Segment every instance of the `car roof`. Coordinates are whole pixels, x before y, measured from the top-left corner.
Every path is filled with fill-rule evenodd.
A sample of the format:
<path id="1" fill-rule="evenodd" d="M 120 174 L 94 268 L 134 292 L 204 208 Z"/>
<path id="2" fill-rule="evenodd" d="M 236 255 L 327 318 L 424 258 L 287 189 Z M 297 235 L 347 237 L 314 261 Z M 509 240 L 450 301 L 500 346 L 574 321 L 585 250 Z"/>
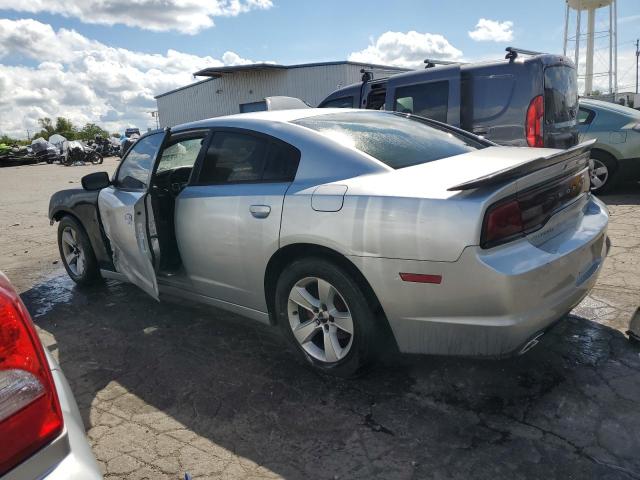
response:
<path id="1" fill-rule="evenodd" d="M 215 127 L 216 126 L 240 126 L 246 122 L 247 126 L 252 124 L 261 123 L 271 123 L 275 122 L 288 123 L 297 120 L 310 117 L 334 113 L 355 112 L 363 112 L 363 110 L 358 109 L 330 108 L 307 108 L 303 109 L 268 111 L 264 111 L 236 114 L 211 118 L 178 125 L 170 129 L 175 132 L 190 129 Z M 372 110 L 364 110 L 370 112 Z"/>
<path id="2" fill-rule="evenodd" d="M 609 112 L 622 115 L 634 117 L 640 117 L 640 111 L 636 110 L 635 109 L 610 102 L 601 100 L 585 98 L 580 98 L 579 103 L 584 106 L 590 108 L 606 110 Z"/>

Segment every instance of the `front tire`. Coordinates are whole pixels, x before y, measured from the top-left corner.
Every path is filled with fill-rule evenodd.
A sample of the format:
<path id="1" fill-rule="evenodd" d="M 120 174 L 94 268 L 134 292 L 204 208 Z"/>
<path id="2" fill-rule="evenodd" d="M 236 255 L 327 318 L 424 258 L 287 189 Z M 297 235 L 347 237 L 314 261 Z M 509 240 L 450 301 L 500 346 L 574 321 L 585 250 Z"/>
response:
<path id="1" fill-rule="evenodd" d="M 79 222 L 74 218 L 70 216 L 66 216 L 59 222 L 58 229 L 58 242 L 59 250 L 62 262 L 70 278 L 79 285 L 88 285 L 94 283 L 100 279 L 99 271 L 95 254 L 85 230 Z"/>
<path id="2" fill-rule="evenodd" d="M 318 258 L 307 258 L 294 261 L 281 274 L 277 282 L 275 304 L 277 320 L 283 333 L 295 351 L 317 371 L 339 377 L 353 377 L 362 371 L 374 361 L 378 335 L 378 328 L 376 315 L 360 286 L 350 274 L 334 263 Z"/>

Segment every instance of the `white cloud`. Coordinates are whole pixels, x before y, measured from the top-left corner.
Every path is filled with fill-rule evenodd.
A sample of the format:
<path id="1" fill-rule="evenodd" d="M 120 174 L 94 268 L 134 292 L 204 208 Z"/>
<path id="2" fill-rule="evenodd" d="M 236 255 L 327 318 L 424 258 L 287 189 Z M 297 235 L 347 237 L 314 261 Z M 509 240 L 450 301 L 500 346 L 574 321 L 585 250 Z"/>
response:
<path id="1" fill-rule="evenodd" d="M 181 33 L 195 34 L 214 25 L 214 17 L 236 16 L 254 9 L 267 9 L 273 7 L 272 0 L 108 0 L 0 0 L 0 10 L 12 10 L 31 13 L 51 13 L 80 19 L 83 23 L 109 25 L 120 24 L 155 31 L 173 30 Z"/>
<path id="2" fill-rule="evenodd" d="M 406 33 L 387 31 L 363 50 L 351 53 L 348 58 L 351 61 L 397 66 L 411 68 L 417 68 L 421 66 L 426 58 L 433 58 L 451 60 L 459 60 L 462 56 L 462 52 L 450 44 L 446 38 L 439 34 L 423 33 L 412 31 Z"/>
<path id="3" fill-rule="evenodd" d="M 56 31 L 49 25 L 32 20 L 14 20 L 0 19 L 0 57 L 24 58 L 36 62 L 36 66 L 13 66 L 0 64 L 0 133 L 25 137 L 27 129 L 32 132 L 38 128 L 37 119 L 46 116 L 54 118 L 58 116 L 69 117 L 76 125 L 95 121 L 111 131 L 118 131 L 130 123 L 144 129 L 155 125 L 149 113 L 156 108 L 155 95 L 193 82 L 192 72 L 208 67 L 252 63 L 233 52 L 225 52 L 221 60 L 208 56 L 201 57 L 169 49 L 165 54 L 151 54 L 111 47 L 83 36 L 71 30 L 61 29 Z"/>
<path id="4" fill-rule="evenodd" d="M 467 32 L 470 38 L 476 41 L 490 41 L 501 42 L 513 40 L 513 21 L 506 21 L 502 22 L 481 18 L 478 22 L 474 30 Z"/>

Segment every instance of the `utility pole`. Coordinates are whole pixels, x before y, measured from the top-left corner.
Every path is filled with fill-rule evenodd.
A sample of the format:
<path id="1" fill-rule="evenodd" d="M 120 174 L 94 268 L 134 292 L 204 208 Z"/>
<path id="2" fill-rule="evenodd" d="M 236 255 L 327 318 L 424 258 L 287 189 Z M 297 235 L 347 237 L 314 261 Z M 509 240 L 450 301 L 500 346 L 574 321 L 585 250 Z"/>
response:
<path id="1" fill-rule="evenodd" d="M 640 39 L 637 39 L 636 42 L 636 87 L 635 92 L 637 95 L 638 91 L 638 61 L 640 57 Z"/>

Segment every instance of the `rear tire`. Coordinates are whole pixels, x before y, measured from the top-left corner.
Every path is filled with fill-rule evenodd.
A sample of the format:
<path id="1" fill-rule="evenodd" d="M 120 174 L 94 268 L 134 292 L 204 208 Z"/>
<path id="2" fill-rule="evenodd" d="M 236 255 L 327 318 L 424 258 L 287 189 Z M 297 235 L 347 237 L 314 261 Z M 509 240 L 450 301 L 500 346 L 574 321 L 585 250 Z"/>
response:
<path id="1" fill-rule="evenodd" d="M 616 187 L 618 181 L 617 168 L 617 163 L 614 157 L 604 152 L 598 151 L 596 150 L 591 153 L 591 167 L 590 171 L 591 191 L 596 194 L 602 194 L 610 192 Z"/>
<path id="2" fill-rule="evenodd" d="M 378 319 L 359 284 L 345 271 L 335 264 L 320 258 L 305 258 L 295 261 L 287 266 L 278 279 L 275 296 L 276 317 L 280 328 L 291 346 L 304 361 L 320 372 L 339 377 L 353 377 L 360 373 L 374 361 L 379 335 Z"/>
<path id="3" fill-rule="evenodd" d="M 62 262 L 70 278 L 79 285 L 88 285 L 97 282 L 100 278 L 98 266 L 94 251 L 85 230 L 79 222 L 74 218 L 70 216 L 65 216 L 60 221 L 58 227 L 58 242 L 59 250 Z"/>

